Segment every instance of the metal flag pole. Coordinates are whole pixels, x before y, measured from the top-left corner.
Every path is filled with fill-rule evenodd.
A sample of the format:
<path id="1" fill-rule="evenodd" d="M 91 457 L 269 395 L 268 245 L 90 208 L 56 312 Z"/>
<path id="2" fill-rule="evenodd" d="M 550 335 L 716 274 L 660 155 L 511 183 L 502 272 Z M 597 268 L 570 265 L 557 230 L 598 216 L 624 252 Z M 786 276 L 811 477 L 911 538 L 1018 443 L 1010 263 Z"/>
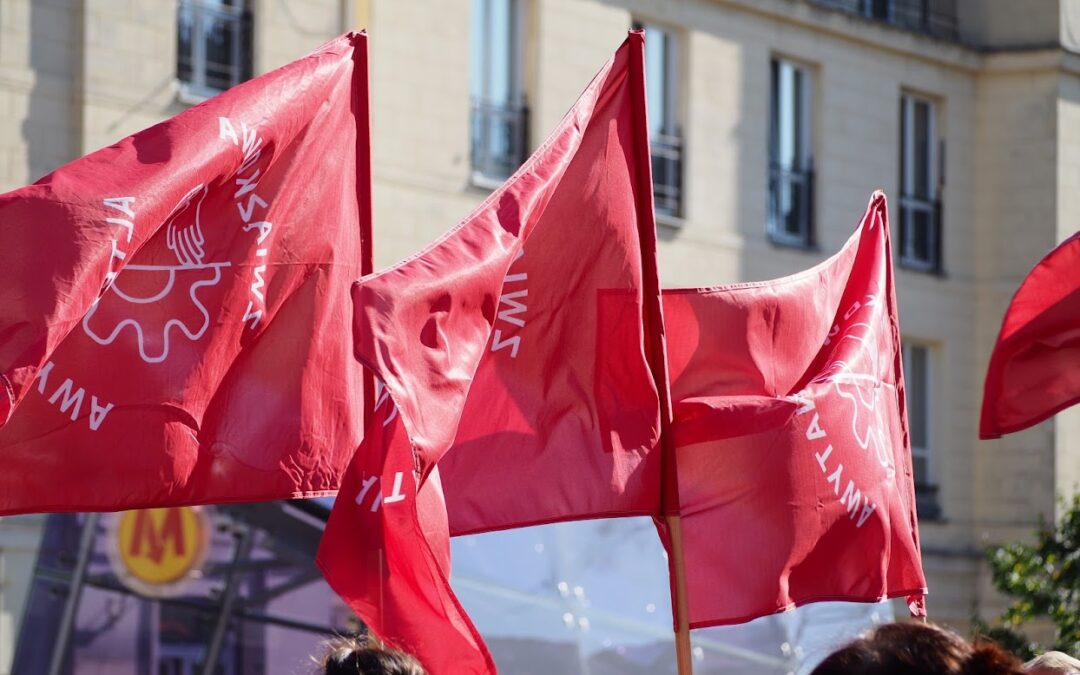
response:
<path id="1" fill-rule="evenodd" d="M 55 642 L 47 675 L 60 675 L 66 655 L 80 599 L 101 513 L 88 513 L 82 530 L 77 561 L 73 570 L 69 588 Z"/>
<path id="2" fill-rule="evenodd" d="M 241 574 L 240 568 L 248 558 L 253 545 L 254 533 L 246 526 L 241 528 L 235 534 L 236 539 L 233 560 L 226 573 L 226 583 L 216 624 L 206 654 L 202 670 L 202 675 L 212 675 L 215 671 L 223 646 L 239 587 Z"/>

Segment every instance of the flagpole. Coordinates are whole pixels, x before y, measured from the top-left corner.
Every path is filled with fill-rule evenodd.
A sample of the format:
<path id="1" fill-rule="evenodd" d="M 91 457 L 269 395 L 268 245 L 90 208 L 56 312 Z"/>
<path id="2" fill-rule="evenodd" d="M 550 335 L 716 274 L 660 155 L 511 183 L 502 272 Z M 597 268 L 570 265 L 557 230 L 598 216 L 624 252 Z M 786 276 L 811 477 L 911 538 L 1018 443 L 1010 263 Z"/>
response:
<path id="1" fill-rule="evenodd" d="M 635 144 L 636 157 L 635 190 L 643 275 L 643 317 L 647 358 L 657 387 L 660 409 L 660 434 L 658 450 L 662 453 L 662 506 L 668 536 L 669 560 L 677 669 L 678 675 L 692 675 L 692 652 L 689 629 L 688 601 L 685 576 L 675 454 L 670 428 L 672 419 L 662 302 L 657 271 L 656 229 L 651 172 L 652 158 L 648 143 L 649 139 L 644 66 L 644 33 L 640 30 L 630 30 L 628 38 L 630 45 L 630 83 L 633 98 L 635 136 L 643 141 Z"/>
<path id="2" fill-rule="evenodd" d="M 679 675 L 692 675 L 692 652 L 687 605 L 687 595 L 682 543 L 681 520 L 680 515 L 669 515 L 665 518 L 669 534 L 672 559 L 668 565 L 673 577 L 672 586 L 675 600 L 673 604 L 675 627 L 675 639 L 677 667 Z"/>

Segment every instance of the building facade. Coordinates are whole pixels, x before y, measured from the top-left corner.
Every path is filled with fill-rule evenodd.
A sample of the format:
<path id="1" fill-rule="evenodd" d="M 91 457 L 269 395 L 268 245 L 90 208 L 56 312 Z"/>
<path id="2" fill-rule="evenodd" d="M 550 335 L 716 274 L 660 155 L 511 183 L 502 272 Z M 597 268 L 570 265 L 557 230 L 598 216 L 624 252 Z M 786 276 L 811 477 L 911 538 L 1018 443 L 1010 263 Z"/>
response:
<path id="1" fill-rule="evenodd" d="M 1027 432 L 990 442 L 976 441 L 983 372 L 1006 304 L 1023 276 L 1053 245 L 1074 232 L 1080 198 L 1080 0 L 1049 0 L 492 0 L 3 0 L 0 4 L 0 189 L 16 188 L 73 159 L 161 120 L 232 84 L 292 60 L 346 30 L 364 26 L 370 33 L 376 265 L 383 266 L 410 254 L 462 219 L 539 144 L 633 26 L 645 28 L 661 276 L 665 286 L 697 286 L 772 278 L 810 267 L 837 250 L 854 229 L 872 190 L 882 187 L 889 195 L 922 538 L 931 617 L 963 627 L 975 613 L 989 618 L 1001 608 L 980 558 L 987 543 L 1027 537 L 1040 516 L 1053 517 L 1058 495 L 1074 493 L 1080 480 L 1080 411 L 1067 411 Z M 0 519 L 0 674 L 8 670 L 44 517 Z"/>

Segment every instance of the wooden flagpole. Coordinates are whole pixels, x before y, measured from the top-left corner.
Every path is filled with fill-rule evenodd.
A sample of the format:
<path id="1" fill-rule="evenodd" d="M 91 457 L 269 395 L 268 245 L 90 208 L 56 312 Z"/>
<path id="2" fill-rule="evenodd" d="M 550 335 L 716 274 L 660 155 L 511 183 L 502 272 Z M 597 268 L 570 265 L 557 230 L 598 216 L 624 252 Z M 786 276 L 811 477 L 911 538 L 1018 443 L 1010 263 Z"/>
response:
<path id="1" fill-rule="evenodd" d="M 685 573 L 680 518 L 678 514 L 678 491 L 674 449 L 670 429 L 672 414 L 670 399 L 661 293 L 657 271 L 656 230 L 651 173 L 651 152 L 648 145 L 647 104 L 644 67 L 644 33 L 640 30 L 631 30 L 628 36 L 630 51 L 629 61 L 630 81 L 634 103 L 634 122 L 636 139 L 645 141 L 635 144 L 637 172 L 635 190 L 643 267 L 643 315 L 647 358 L 657 386 L 660 406 L 660 451 L 663 455 L 663 507 L 670 548 L 669 572 L 671 576 L 672 602 L 678 675 L 692 675 L 692 650 L 690 640 Z"/>
<path id="2" fill-rule="evenodd" d="M 687 595 L 681 531 L 681 518 L 677 515 L 669 515 L 665 518 L 669 534 L 672 559 L 669 563 L 669 570 L 673 577 L 672 590 L 674 594 L 673 610 L 675 627 L 675 640 L 677 671 L 679 675 L 692 675 L 692 653 L 687 606 Z"/>

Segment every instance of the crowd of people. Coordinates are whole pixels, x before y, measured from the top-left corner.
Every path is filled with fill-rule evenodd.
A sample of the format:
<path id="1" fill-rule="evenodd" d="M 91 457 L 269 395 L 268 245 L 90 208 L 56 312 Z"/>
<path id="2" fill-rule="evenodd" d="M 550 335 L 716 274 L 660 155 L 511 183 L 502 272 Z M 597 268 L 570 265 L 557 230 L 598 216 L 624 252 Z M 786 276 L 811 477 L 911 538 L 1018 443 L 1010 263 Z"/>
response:
<path id="1" fill-rule="evenodd" d="M 991 642 L 971 642 L 944 628 L 929 623 L 899 622 L 879 626 L 830 655 L 812 671 L 814 675 L 1080 675 L 1080 661 L 1060 652 L 1048 652 L 1027 663 L 1022 663 L 1013 655 Z M 319 661 L 318 675 L 426 675 L 426 671 L 416 659 L 402 651 L 387 647 L 371 637 L 337 638 L 327 643 L 324 654 Z"/>

